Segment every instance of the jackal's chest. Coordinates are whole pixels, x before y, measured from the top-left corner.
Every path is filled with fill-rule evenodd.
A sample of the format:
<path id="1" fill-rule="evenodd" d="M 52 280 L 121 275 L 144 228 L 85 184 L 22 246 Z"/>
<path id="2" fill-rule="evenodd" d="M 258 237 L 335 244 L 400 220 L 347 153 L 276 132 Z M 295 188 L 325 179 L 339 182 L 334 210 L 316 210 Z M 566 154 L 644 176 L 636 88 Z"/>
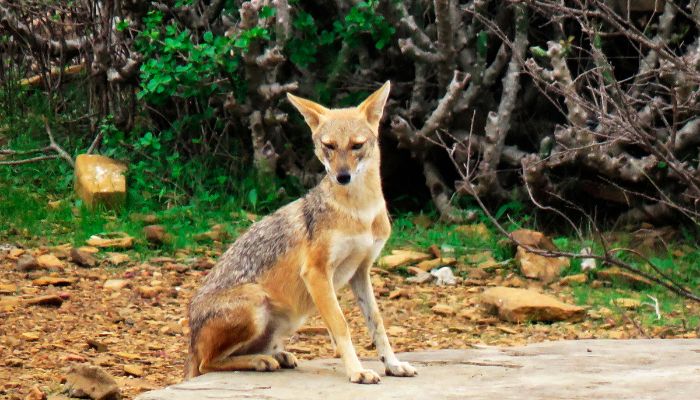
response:
<path id="1" fill-rule="evenodd" d="M 330 259 L 334 272 L 333 276 L 334 286 L 338 289 L 346 284 L 352 277 L 363 262 L 373 262 L 381 250 L 386 240 L 375 238 L 370 231 L 367 233 L 336 238 L 333 245 L 330 250 Z"/>

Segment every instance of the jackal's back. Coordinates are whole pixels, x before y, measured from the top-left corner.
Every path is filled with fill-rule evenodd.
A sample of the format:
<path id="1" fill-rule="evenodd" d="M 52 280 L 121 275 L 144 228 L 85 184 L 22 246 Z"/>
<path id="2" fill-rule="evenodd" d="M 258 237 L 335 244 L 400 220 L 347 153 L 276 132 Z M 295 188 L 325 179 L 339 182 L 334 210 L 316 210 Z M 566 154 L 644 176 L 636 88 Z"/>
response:
<path id="1" fill-rule="evenodd" d="M 274 213 L 255 223 L 232 244 L 220 258 L 217 264 L 206 278 L 198 296 L 237 285 L 254 282 L 288 252 L 300 245 L 302 241 L 312 236 L 312 232 L 316 227 L 316 219 L 322 217 L 326 209 L 321 194 L 316 187 L 304 197 L 281 208 Z"/>

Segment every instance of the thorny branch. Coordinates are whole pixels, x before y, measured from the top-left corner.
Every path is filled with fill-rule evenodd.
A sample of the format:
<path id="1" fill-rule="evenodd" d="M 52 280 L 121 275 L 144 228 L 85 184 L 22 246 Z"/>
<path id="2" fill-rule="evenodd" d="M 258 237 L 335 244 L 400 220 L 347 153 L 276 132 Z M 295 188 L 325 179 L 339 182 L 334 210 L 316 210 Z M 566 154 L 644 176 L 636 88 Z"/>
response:
<path id="1" fill-rule="evenodd" d="M 427 189 L 444 220 L 459 221 L 465 213 L 454 202 L 456 195 L 479 195 L 486 203 L 513 200 L 535 204 L 542 212 L 553 213 L 568 202 L 591 200 L 579 207 L 586 212 L 604 202 L 622 224 L 683 218 L 695 224 L 700 220 L 700 95 L 700 2 L 665 1 L 663 10 L 627 12 L 618 0 L 511 0 L 503 3 L 486 0 L 419 0 L 380 2 L 377 9 L 397 30 L 385 49 L 376 50 L 371 33 L 362 33 L 357 43 L 339 41 L 315 63 L 303 67 L 290 60 L 290 40 L 303 38 L 293 24 L 303 7 L 281 0 L 170 2 L 55 2 L 48 13 L 40 11 L 46 5 L 38 1 L 11 2 L 0 0 L 0 30 L 11 39 L 0 47 L 0 82 L 7 84 L 5 67 L 25 59 L 25 77 L 39 77 L 48 99 L 58 98 L 53 108 L 64 107 L 60 89 L 67 81 L 66 66 L 84 66 L 87 76 L 82 84 L 90 108 L 82 132 L 99 132 L 99 121 L 111 114 L 118 128 L 128 132 L 136 123 L 138 103 L 135 97 L 144 56 L 135 51 L 134 40 L 149 10 L 161 10 L 165 24 L 176 23 L 196 36 L 208 31 L 233 38 L 249 29 L 263 28 L 271 34 L 270 40 L 255 39 L 242 57 L 244 93 L 214 96 L 205 103 L 173 98 L 164 106 L 145 106 L 152 122 L 167 125 L 173 118 L 211 108 L 216 121 L 224 121 L 222 129 L 210 121 L 199 126 L 203 151 L 235 159 L 238 155 L 227 153 L 234 143 L 248 143 L 246 158 L 269 174 L 285 173 L 309 185 L 315 183 L 319 166 L 289 143 L 301 143 L 306 131 L 288 121 L 282 94 L 290 90 L 313 99 L 317 83 L 325 83 L 333 102 L 354 91 L 365 91 L 390 78 L 394 88 L 386 114 L 391 125 L 386 130 L 419 166 Z M 304 6 L 303 11 L 313 15 L 319 29 L 345 17 L 350 5 L 333 1 L 328 7 Z M 470 181 L 455 180 L 459 170 L 437 158 L 442 133 L 447 133 L 459 165 L 470 162 Z M 54 158 L 56 149 L 13 157 Z M 189 137 L 183 136 L 173 151 L 189 153 Z M 103 135 L 98 133 L 88 151 L 97 151 Z M 260 17 L 263 6 L 276 9 L 274 16 Z M 128 30 L 116 31 L 117 21 L 130 21 Z M 564 214 L 575 225 L 582 212 Z M 230 82 L 232 77 L 222 75 L 213 83 Z M 320 17 L 320 10 L 337 14 Z"/>
<path id="2" fill-rule="evenodd" d="M 0 159 L 0 165 L 18 165 L 41 161 L 58 158 L 62 158 L 73 167 L 75 167 L 74 161 L 72 158 L 55 140 L 48 122 L 45 118 L 45 127 L 47 135 L 49 139 L 49 145 L 40 149 L 34 149 L 22 151 L 17 151 L 4 149 L 0 149 L 0 155 L 15 157 L 25 156 L 29 154 L 54 152 L 57 154 L 51 154 L 15 160 L 6 160 Z"/>

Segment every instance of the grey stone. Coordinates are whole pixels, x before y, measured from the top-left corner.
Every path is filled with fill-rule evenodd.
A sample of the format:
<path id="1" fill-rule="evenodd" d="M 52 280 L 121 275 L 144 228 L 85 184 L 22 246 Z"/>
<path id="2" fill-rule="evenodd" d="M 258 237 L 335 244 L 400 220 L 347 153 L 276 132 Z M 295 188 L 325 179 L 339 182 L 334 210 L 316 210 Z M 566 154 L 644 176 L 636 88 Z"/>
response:
<path id="1" fill-rule="evenodd" d="M 246 372 L 211 373 L 167 388 L 142 394 L 136 400 L 255 399 L 326 399 L 331 400 L 377 399 L 579 399 L 583 400 L 600 399 L 690 399 L 700 397 L 700 340 L 589 340 L 548 342 L 508 348 L 482 347 L 466 350 L 443 350 L 401 354 L 399 359 L 412 362 L 420 374 L 414 378 L 383 377 L 379 385 L 360 385 L 348 383 L 339 359 L 302 361 L 298 370 L 284 370 L 270 373 Z M 374 361 L 365 361 L 364 366 L 383 372 L 381 364 Z"/>

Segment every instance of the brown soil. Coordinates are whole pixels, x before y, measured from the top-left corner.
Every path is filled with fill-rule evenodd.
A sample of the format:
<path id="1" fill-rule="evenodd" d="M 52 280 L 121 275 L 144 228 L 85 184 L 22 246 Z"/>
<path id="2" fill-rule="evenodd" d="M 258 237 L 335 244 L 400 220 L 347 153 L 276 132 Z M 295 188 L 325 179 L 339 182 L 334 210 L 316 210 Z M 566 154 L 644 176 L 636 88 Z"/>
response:
<path id="1" fill-rule="evenodd" d="M 81 268 L 67 262 L 61 270 L 21 272 L 16 269 L 16 260 L 0 253 L 0 287 L 3 291 L 0 307 L 0 398 L 23 399 L 35 384 L 48 395 L 60 393 L 63 389 L 61 382 L 65 367 L 75 363 L 87 363 L 100 366 L 116 378 L 125 398 L 132 398 L 143 391 L 157 388 L 180 381 L 186 354 L 187 333 L 185 309 L 189 299 L 206 272 L 203 262 L 180 262 L 152 259 L 145 263 L 132 262 L 125 267 Z M 396 352 L 424 349 L 465 348 L 476 344 L 511 345 L 559 339 L 657 337 L 697 337 L 697 332 L 687 331 L 682 327 L 643 328 L 635 321 L 635 311 L 606 316 L 594 311 L 582 323 L 516 324 L 503 322 L 485 312 L 479 305 L 479 294 L 487 286 L 506 284 L 518 286 L 542 286 L 535 283 L 494 271 L 479 281 L 469 280 L 454 287 L 438 287 L 431 284 L 408 284 L 402 276 L 375 269 L 373 279 L 390 337 Z M 291 339 L 287 347 L 301 359 L 333 356 L 333 349 L 319 317 L 315 315 L 300 332 Z M 361 357 L 373 357 L 374 353 L 361 316 L 348 290 L 342 290 L 340 299 L 353 333 L 353 340 Z M 65 286 L 37 286 L 32 280 L 47 275 L 79 279 Z M 25 301 L 54 293 L 65 300 L 58 308 L 54 298 L 43 305 L 27 305 Z M 106 279 L 127 279 L 128 287 L 115 291 L 102 288 Z M 574 303 L 566 287 L 546 290 L 568 303 Z M 143 377 L 133 377 L 125 372 L 125 365 L 131 371 L 143 369 Z M 697 304 L 688 304 L 689 311 L 700 312 Z M 437 304 L 451 306 L 454 314 L 444 307 L 431 308 Z M 23 302 L 13 306 L 15 299 Z"/>

